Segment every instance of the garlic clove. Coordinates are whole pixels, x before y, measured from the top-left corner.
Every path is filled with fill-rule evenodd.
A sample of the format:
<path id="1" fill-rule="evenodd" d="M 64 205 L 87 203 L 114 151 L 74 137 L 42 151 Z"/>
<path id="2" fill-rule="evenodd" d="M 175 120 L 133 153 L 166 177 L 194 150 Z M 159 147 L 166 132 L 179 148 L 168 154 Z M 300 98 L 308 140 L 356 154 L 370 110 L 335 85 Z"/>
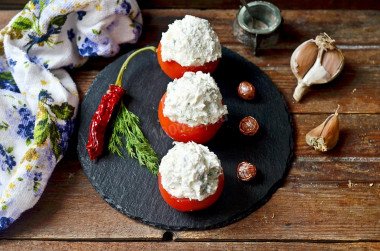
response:
<path id="1" fill-rule="evenodd" d="M 335 147 L 338 141 L 339 137 L 339 123 L 338 114 L 339 104 L 338 108 L 335 113 L 330 115 L 324 122 L 306 134 L 306 143 L 310 146 L 314 147 L 315 150 L 323 152 L 330 150 Z"/>
<path id="2" fill-rule="evenodd" d="M 344 58 L 342 53 L 340 52 L 342 51 L 334 50 L 329 50 L 325 52 L 322 59 L 322 64 L 325 68 L 328 73 L 332 76 L 332 79 L 336 77 L 341 71 L 343 67 L 344 62 Z"/>
<path id="3" fill-rule="evenodd" d="M 335 45 L 335 40 L 331 39 L 326 33 L 319 35 L 314 39 L 308 40 L 296 48 L 291 57 L 290 63 L 293 74 L 297 77 L 298 83 L 293 95 L 293 97 L 297 102 L 300 101 L 303 95 L 309 86 L 316 84 L 322 84 L 330 82 L 332 80 L 342 71 L 344 63 L 344 58 L 342 53 Z"/>
<path id="4" fill-rule="evenodd" d="M 311 39 L 302 44 L 298 47 L 297 48 L 292 55 L 291 60 L 291 65 L 293 65 L 292 69 L 293 73 L 297 78 L 298 79 L 302 79 L 309 70 L 313 65 L 315 63 L 315 59 L 317 56 L 318 52 L 318 48 L 314 42 L 313 41 L 315 40 Z"/>

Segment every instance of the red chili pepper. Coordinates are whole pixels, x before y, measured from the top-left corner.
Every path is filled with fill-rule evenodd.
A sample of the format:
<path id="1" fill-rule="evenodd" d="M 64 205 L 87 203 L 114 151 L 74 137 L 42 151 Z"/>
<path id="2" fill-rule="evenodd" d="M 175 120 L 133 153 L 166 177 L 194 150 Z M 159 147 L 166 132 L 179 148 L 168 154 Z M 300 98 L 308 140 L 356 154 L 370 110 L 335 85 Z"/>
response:
<path id="1" fill-rule="evenodd" d="M 86 148 L 88 151 L 91 160 L 95 160 L 96 158 L 100 156 L 103 150 L 104 141 L 104 137 L 107 125 L 111 117 L 113 111 L 115 107 L 123 95 L 124 95 L 125 91 L 122 87 L 114 85 L 110 85 L 110 87 L 107 92 L 102 98 L 97 110 L 94 115 L 91 121 L 89 132 L 89 139 Z"/>
<path id="2" fill-rule="evenodd" d="M 106 130 L 107 125 L 111 117 L 113 111 L 115 107 L 121 98 L 125 94 L 125 90 L 121 87 L 123 74 L 127 67 L 130 61 L 133 57 L 141 52 L 149 50 L 156 51 L 156 48 L 153 46 L 149 46 L 140 49 L 132 53 L 126 60 L 123 64 L 117 78 L 115 85 L 111 85 L 107 92 L 102 98 L 98 108 L 93 117 L 90 126 L 88 143 L 86 147 L 88 151 L 91 160 L 95 160 L 96 158 L 100 156 L 103 150 L 104 141 L 104 137 Z"/>

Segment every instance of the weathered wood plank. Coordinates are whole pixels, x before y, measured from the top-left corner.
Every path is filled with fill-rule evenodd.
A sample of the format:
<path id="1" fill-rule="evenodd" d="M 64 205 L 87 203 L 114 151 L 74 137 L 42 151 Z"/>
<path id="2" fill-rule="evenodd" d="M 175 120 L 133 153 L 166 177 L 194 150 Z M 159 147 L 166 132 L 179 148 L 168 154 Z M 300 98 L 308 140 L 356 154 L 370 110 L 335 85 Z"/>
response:
<path id="1" fill-rule="evenodd" d="M 269 2 L 274 4 L 283 10 L 286 9 L 353 9 L 380 9 L 377 1 L 375 0 L 352 1 L 348 4 L 345 0 L 320 1 L 317 2 L 313 1 L 309 1 L 295 0 L 290 2 L 282 0 L 273 0 Z M 218 9 L 237 8 L 239 2 L 232 0 L 224 0 L 206 1 L 198 0 L 194 1 L 178 0 L 167 0 L 163 1 L 147 0 L 148 1 L 139 2 L 141 7 L 146 9 L 149 8 L 190 8 L 213 9 Z M 24 0 L 17 0 L 20 1 L 26 1 Z"/>
<path id="2" fill-rule="evenodd" d="M 314 236 L 315 240 L 320 239 L 345 240 L 378 238 L 378 224 L 380 205 L 380 177 L 378 149 L 380 144 L 378 127 L 379 115 L 345 115 L 341 116 L 344 139 L 338 146 L 338 152 L 327 154 L 320 154 L 306 146 L 302 135 L 308 130 L 324 119 L 327 115 L 318 114 L 314 115 L 294 115 L 297 134 L 296 145 L 296 158 L 284 185 L 264 207 L 243 221 L 233 225 L 238 228 L 229 230 L 219 238 L 234 239 L 237 232 L 244 238 L 265 239 L 293 239 L 301 227 L 303 233 L 308 231 L 309 235 L 300 236 L 301 240 Z M 49 238 L 54 239 L 97 238 L 124 239 L 135 240 L 139 239 L 160 240 L 164 231 L 152 228 L 136 222 L 118 213 L 105 203 L 94 190 L 82 172 L 75 153 L 75 143 L 73 141 L 68 153 L 53 175 L 43 196 L 35 208 L 25 214 L 8 230 L 3 233 L 2 238 Z M 252 224 L 261 229 L 263 226 L 256 220 L 271 217 L 275 211 L 277 222 L 267 222 L 265 233 L 261 236 L 250 236 L 252 229 L 245 227 Z M 212 235 L 188 235 L 179 237 L 189 239 L 206 238 L 213 239 Z M 347 225 L 345 215 L 348 209 L 351 214 L 350 218 L 354 223 Z M 293 229 L 283 226 L 290 223 L 294 224 Z M 340 230 L 336 233 L 330 231 L 340 226 Z M 357 206 L 353 208 L 348 207 L 347 202 Z M 325 205 L 326 209 L 321 212 L 321 203 Z M 323 221 L 315 227 L 315 220 Z M 293 216 L 294 210 L 300 210 L 297 214 Z M 280 210 L 280 215 L 274 210 Z M 361 203 L 366 200 L 369 204 Z M 305 209 L 304 205 L 311 207 Z"/>
<path id="3" fill-rule="evenodd" d="M 337 146 L 329 152 L 323 153 L 315 151 L 305 143 L 305 137 L 308 132 L 323 122 L 329 114 L 323 115 L 318 114 L 312 115 L 308 115 L 293 115 L 296 135 L 295 156 L 312 156 L 327 159 L 331 157 L 372 157 L 377 158 L 377 162 L 380 157 L 380 115 L 358 114 L 339 114 L 340 136 Z"/>
<path id="4" fill-rule="evenodd" d="M 372 186 L 380 181 L 380 159 L 362 158 L 346 158 L 342 162 L 342 157 L 338 158 L 324 157 L 319 158 L 311 157 L 296 157 L 289 172 L 284 185 L 285 186 L 289 183 L 331 183 L 348 184 L 350 180 L 351 184 L 366 183 L 370 186 Z"/>
<path id="5" fill-rule="evenodd" d="M 232 35 L 232 22 L 235 14 L 231 9 L 222 12 L 213 10 L 204 11 L 190 10 L 178 10 L 174 13 L 167 10 L 145 10 L 144 15 L 146 20 L 143 36 L 139 45 L 144 45 L 159 41 L 162 32 L 167 29 L 167 24 L 187 13 L 203 17 L 209 19 L 219 35 L 222 44 L 242 55 L 263 69 L 272 79 L 284 95 L 290 107 L 291 111 L 295 113 L 328 112 L 339 103 L 342 107 L 342 113 L 380 113 L 380 93 L 378 71 L 380 63 L 380 55 L 379 38 L 372 30 L 376 29 L 380 31 L 380 12 L 366 12 L 355 13 L 337 12 L 336 16 L 333 11 L 314 11 L 306 14 L 308 26 L 298 20 L 300 14 L 295 11 L 284 11 L 284 18 L 286 17 L 293 30 L 294 35 L 289 31 L 284 31 L 284 38 L 274 50 L 263 50 L 260 57 L 254 57 L 249 47 L 238 44 Z M 296 80 L 289 67 L 289 60 L 294 48 L 303 41 L 313 37 L 320 32 L 313 27 L 321 27 L 321 22 L 327 18 L 332 21 L 323 25 L 340 31 L 333 34 L 338 44 L 352 44 L 354 47 L 346 47 L 342 46 L 345 57 L 345 67 L 341 75 L 335 80 L 329 84 L 311 88 L 301 103 L 294 102 L 292 95 L 296 84 Z M 340 33 L 342 27 L 356 27 L 358 22 L 366 32 L 353 31 Z M 99 64 L 91 60 L 88 65 L 89 69 L 102 69 L 109 61 Z M 365 41 L 365 45 L 377 44 L 364 50 L 354 46 Z M 379 23 L 373 23 L 373 15 L 379 16 Z M 84 85 L 86 80 L 82 78 L 81 74 L 77 74 Z M 366 37 L 362 40 L 363 32 Z"/>
<path id="6" fill-rule="evenodd" d="M 366 165 L 355 163 L 315 162 L 304 162 L 296 159 L 284 184 L 273 196 L 268 203 L 242 221 L 221 229 L 208 231 L 174 232 L 174 239 L 190 241 L 198 240 L 308 240 L 351 241 L 380 240 L 380 177 L 379 162 Z M 35 207 L 22 215 L 20 219 L 0 235 L 0 239 L 61 239 L 84 240 L 89 239 L 112 240 L 161 240 L 165 231 L 144 225 L 128 218 L 110 207 L 95 191 L 83 173 L 77 161 L 71 161 L 75 156 L 66 156 L 54 172 L 42 197 Z"/>
<path id="7" fill-rule="evenodd" d="M 293 52 L 293 49 L 284 49 L 262 50 L 261 55 L 255 56 L 251 52 L 250 48 L 237 44 L 232 44 L 232 43 L 225 46 L 243 56 L 248 60 L 252 62 L 256 65 L 264 69 L 275 69 L 290 68 L 290 58 Z M 343 73 L 352 71 L 357 68 L 357 72 L 364 68 L 369 68 L 377 66 L 380 64 L 380 45 L 378 49 L 347 49 L 341 48 L 345 58 L 345 63 Z"/>
<path id="8" fill-rule="evenodd" d="M 235 10 L 144 10 L 144 34 L 137 45 L 124 47 L 121 53 L 159 40 L 168 23 L 188 13 L 209 19 L 221 39 L 222 44 L 244 56 L 262 68 L 273 80 L 285 97 L 294 116 L 295 132 L 295 159 L 284 183 L 268 203 L 242 221 L 221 229 L 206 231 L 174 232 L 175 241 L 213 241 L 212 243 L 186 243 L 186 247 L 200 249 L 205 245 L 215 245 L 217 249 L 262 248 L 267 247 L 291 249 L 346 249 L 350 247 L 361 249 L 378 248 L 380 237 L 380 100 L 379 77 L 380 55 L 380 11 L 282 11 L 285 20 L 282 40 L 271 50 L 263 50 L 260 57 L 254 57 L 248 47 L 240 45 L 232 35 L 232 22 L 236 14 Z M 160 241 L 165 232 L 136 222 L 117 212 L 101 199 L 82 172 L 75 153 L 74 141 L 66 156 L 54 173 L 42 198 L 34 208 L 27 212 L 7 230 L 0 234 L 1 239 L 19 239 L 20 241 L 1 241 L 1 246 L 17 249 L 22 245 L 28 248 L 38 244 L 48 248 L 53 246 L 51 242 L 29 241 L 33 239 L 45 240 L 120 241 Z M 346 66 L 341 76 L 329 85 L 313 88 L 301 103 L 294 103 L 291 97 L 296 82 L 289 68 L 289 59 L 292 52 L 299 43 L 314 36 L 321 31 L 326 31 L 337 40 L 346 58 Z M 340 103 L 341 107 L 341 138 L 335 150 L 325 154 L 316 152 L 306 145 L 304 138 L 308 131 L 322 122 Z M 184 243 L 130 243 L 64 242 L 57 242 L 64 249 L 87 249 L 92 247 L 120 249 L 137 247 L 179 249 Z M 89 85 L 100 70 L 115 58 L 98 60 L 93 58 L 83 68 L 71 71 L 82 98 Z M 17 11 L 0 11 L 0 27 L 6 24 Z M 331 242 L 353 242 L 320 244 L 324 241 Z M 243 241 L 230 243 L 214 241 Z"/>
<path id="9" fill-rule="evenodd" d="M 18 10 L 5 10 L 1 9 L 0 12 L 1 12 L 0 19 L 0 25 L 1 29 L 5 26 L 7 25 L 14 15 L 15 15 L 20 11 Z"/>
<path id="10" fill-rule="evenodd" d="M 310 11 L 300 10 L 283 10 L 282 14 L 285 21 L 282 29 L 280 42 L 273 48 L 284 48 L 293 49 L 303 41 L 314 37 L 322 32 L 326 32 L 336 40 L 338 45 L 351 45 L 372 46 L 378 49 L 380 41 L 380 12 L 375 10 L 361 11 L 354 11 L 348 10 L 344 11 L 334 10 L 314 10 Z M 189 14 L 208 19 L 218 35 L 223 44 L 234 44 L 238 43 L 232 35 L 232 25 L 236 15 L 237 9 L 221 10 L 202 10 L 190 9 L 168 10 L 155 10 L 149 9 L 143 11 L 144 25 L 144 33 L 140 40 L 144 41 L 148 40 L 153 41 L 157 41 L 161 38 L 161 33 L 167 30 L 167 26 L 175 20 L 183 17 L 184 15 Z M 0 27 L 5 26 L 18 11 L 6 11 L 2 10 L 0 17 Z"/>
<path id="11" fill-rule="evenodd" d="M 352 1 L 348 3 L 344 0 L 322 1 L 311 1 L 295 0 L 291 1 L 279 0 L 270 1 L 281 9 L 354 9 L 380 9 L 377 0 L 370 0 Z M 159 8 L 175 8 L 218 9 L 236 8 L 239 6 L 239 2 L 234 0 L 216 0 L 212 1 L 196 0 L 191 1 L 183 0 L 167 0 L 163 1 L 149 0 L 137 1 L 142 9 Z M 11 1 L 4 0 L 0 0 L 0 9 L 22 9 L 28 0 L 15 0 Z"/>
<path id="12" fill-rule="evenodd" d="M 2 240 L 0 243 L 1 247 L 7 250 L 80 250 L 161 250 L 232 250 L 322 250 L 346 250 L 350 249 L 359 250 L 375 250 L 380 248 L 380 244 L 377 242 L 329 243 L 286 242 L 203 242 L 194 242 L 196 243 L 182 242 L 80 242 L 58 241 L 36 241 L 22 240 L 16 241 Z"/>
<path id="13" fill-rule="evenodd" d="M 301 101 L 297 102 L 293 99 L 293 95 L 297 82 L 290 69 L 278 70 L 269 70 L 263 69 L 266 74 L 272 79 L 286 99 L 289 108 L 292 113 L 331 113 L 338 104 L 341 106 L 340 113 L 380 113 L 380 85 L 378 69 L 379 65 L 369 68 L 351 68 L 347 65 L 344 70 L 338 78 L 327 84 L 310 87 L 306 92 Z"/>
<path id="14" fill-rule="evenodd" d="M 325 32 L 331 36 L 336 40 L 338 45 L 370 45 L 378 47 L 380 39 L 380 15 L 379 11 L 360 11 L 314 10 L 283 10 L 282 14 L 284 21 L 281 33 L 281 38 L 278 44 L 273 48 L 294 48 L 303 41 L 313 38 L 321 32 Z M 232 34 L 232 25 L 238 11 L 233 9 L 225 10 L 205 10 L 181 9 L 179 10 L 144 10 L 143 14 L 146 34 L 144 36 L 148 37 L 153 36 L 159 39 L 161 32 L 167 31 L 167 25 L 171 23 L 176 19 L 181 19 L 184 15 L 188 14 L 208 19 L 218 35 L 221 41 L 225 43 L 239 43 L 234 38 Z M 149 33 L 150 29 L 153 30 L 153 34 Z"/>
<path id="15" fill-rule="evenodd" d="M 301 11 L 284 11 L 284 15 L 294 31 L 298 30 L 296 35 L 289 34 L 279 45 L 276 50 L 264 50 L 261 57 L 254 57 L 248 47 L 239 45 L 232 35 L 232 21 L 235 15 L 232 10 L 219 11 L 213 10 L 202 11 L 196 10 L 144 10 L 145 24 L 144 33 L 138 45 L 124 47 L 120 54 L 125 53 L 131 49 L 158 41 L 161 36 L 161 32 L 167 30 L 167 24 L 173 21 L 176 17 L 180 17 L 187 13 L 189 13 L 209 19 L 219 34 L 222 44 L 242 55 L 263 69 L 272 79 L 284 95 L 292 113 L 331 112 L 338 103 L 342 106 L 342 113 L 380 113 L 380 80 L 378 70 L 380 66 L 380 47 L 376 49 L 359 49 L 347 48 L 343 50 L 346 60 L 344 70 L 338 78 L 329 84 L 311 88 L 300 103 L 296 103 L 292 97 L 293 92 L 296 85 L 296 80 L 289 67 L 289 59 L 294 48 L 301 42 L 312 37 L 318 33 L 315 27 L 320 27 L 324 19 L 332 20 L 323 26 L 341 31 L 341 27 L 356 27 L 359 22 L 361 31 L 345 31 L 341 33 L 336 33 L 339 37 L 334 37 L 343 43 L 356 46 L 364 41 L 366 45 L 375 44 L 379 47 L 380 41 L 380 25 L 380 12 L 372 11 L 349 11 L 345 12 L 333 11 L 312 11 L 302 17 L 306 19 L 308 26 L 298 20 Z M 78 86 L 81 98 L 98 72 L 116 58 L 108 59 L 92 59 L 83 68 L 71 72 Z M 0 16 L 0 25 L 5 25 L 15 13 L 15 11 L 1 11 L 5 14 Z"/>
<path id="16" fill-rule="evenodd" d="M 211 230 L 206 233 L 198 232 L 181 232 L 177 233 L 177 240 L 237 239 L 241 240 L 250 239 L 264 239 L 271 238 L 275 239 L 322 240 L 324 241 L 337 239 L 349 241 L 362 240 L 378 240 L 380 237 L 380 228 L 379 223 L 380 211 L 379 192 L 366 184 L 355 184 L 350 187 L 346 184 L 319 184 L 311 183 L 307 185 L 293 183 L 291 187 L 287 186 L 280 189 L 265 206 L 249 216 L 246 220 L 240 222 L 226 227 L 222 229 Z"/>
<path id="17" fill-rule="evenodd" d="M 380 238 L 378 220 L 380 216 L 380 175 L 378 154 L 370 152 L 379 148 L 379 130 L 373 131 L 380 115 L 343 115 L 341 119 L 343 128 L 349 124 L 354 133 L 345 134 L 346 140 L 338 147 L 345 150 L 339 150 L 340 154 L 319 154 L 305 146 L 303 139 L 296 140 L 296 159 L 283 186 L 263 208 L 254 213 L 245 220 L 221 230 L 214 230 L 210 232 L 176 232 L 176 238 L 187 240 L 210 239 L 235 239 L 238 232 L 241 239 L 291 239 L 295 238 L 321 240 L 373 240 Z M 158 240 L 162 238 L 164 231 L 152 228 L 136 222 L 120 214 L 107 205 L 94 190 L 82 172 L 76 159 L 75 150 L 71 146 L 68 154 L 53 175 L 43 196 L 35 208 L 24 214 L 18 222 L 3 234 L 1 238 L 50 238 L 54 239 L 101 238 L 136 240 L 142 238 L 152 240 Z M 310 126 L 314 126 L 319 120 L 323 120 L 326 115 L 295 115 L 296 130 L 301 134 L 309 129 L 309 121 L 314 121 Z M 371 143 L 375 144 L 368 148 L 355 148 L 350 145 L 364 146 Z M 260 234 L 252 235 L 253 228 L 260 228 Z M 364 131 L 373 132 L 361 136 Z M 374 135 L 376 140 L 372 142 Z"/>

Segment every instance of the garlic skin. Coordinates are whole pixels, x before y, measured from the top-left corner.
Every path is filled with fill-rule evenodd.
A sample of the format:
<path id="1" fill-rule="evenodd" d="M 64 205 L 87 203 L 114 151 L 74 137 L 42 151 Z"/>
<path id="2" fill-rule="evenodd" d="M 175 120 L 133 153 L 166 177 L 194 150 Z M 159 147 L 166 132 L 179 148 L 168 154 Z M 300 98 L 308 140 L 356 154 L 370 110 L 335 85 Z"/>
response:
<path id="1" fill-rule="evenodd" d="M 335 40 L 331 39 L 326 33 L 317 36 L 315 39 L 311 39 L 306 41 L 296 48 L 291 57 L 290 63 L 292 71 L 298 80 L 298 84 L 294 92 L 293 97 L 298 103 L 308 87 L 315 84 L 323 84 L 331 81 L 342 71 L 344 63 L 344 57 L 342 53 L 335 45 Z"/>
<path id="2" fill-rule="evenodd" d="M 325 152 L 330 150 L 335 147 L 338 141 L 339 137 L 339 125 L 338 114 L 339 104 L 338 109 L 332 114 L 321 124 L 306 134 L 306 143 L 310 146 L 314 147 L 314 149 L 318 151 Z"/>

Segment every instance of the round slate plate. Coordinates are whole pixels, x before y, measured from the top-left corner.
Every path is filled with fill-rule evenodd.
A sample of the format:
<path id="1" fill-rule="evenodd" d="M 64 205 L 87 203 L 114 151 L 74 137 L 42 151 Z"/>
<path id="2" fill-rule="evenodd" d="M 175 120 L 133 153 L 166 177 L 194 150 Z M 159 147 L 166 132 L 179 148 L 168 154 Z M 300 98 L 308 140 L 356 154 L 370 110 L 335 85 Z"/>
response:
<path id="1" fill-rule="evenodd" d="M 225 187 L 219 200 L 209 208 L 197 212 L 185 213 L 174 210 L 163 201 L 158 188 L 157 179 L 146 167 L 140 167 L 137 160 L 127 157 L 123 159 L 106 151 L 97 161 L 91 162 L 85 148 L 88 138 L 89 125 L 102 97 L 106 92 L 110 84 L 115 83 L 120 67 L 129 54 L 122 56 L 99 73 L 88 90 L 81 106 L 77 151 L 83 169 L 93 186 L 110 205 L 129 217 L 153 226 L 170 230 L 197 230 L 221 227 L 242 219 L 257 209 L 267 201 L 280 185 L 290 165 L 293 151 L 293 137 L 292 120 L 283 97 L 267 75 L 254 65 L 230 50 L 223 48 L 223 55 L 219 65 L 213 76 L 218 84 L 229 112 L 227 120 L 217 134 L 207 145 L 220 158 L 225 175 Z M 163 132 L 158 121 L 157 111 L 159 102 L 166 89 L 167 84 L 171 81 L 160 69 L 154 52 L 143 52 L 133 59 L 124 74 L 123 83 L 127 93 L 123 98 L 128 109 L 140 117 L 143 131 L 154 149 L 162 158 L 172 146 L 172 140 Z M 258 169 L 258 175 L 249 182 L 239 181 L 236 176 L 236 170 L 238 163 L 244 161 L 254 163 Z M 254 137 L 243 136 L 238 129 L 239 122 L 244 117 L 251 115 L 257 119 L 261 127 Z M 255 84 L 256 96 L 254 101 L 248 102 L 241 99 L 236 90 L 239 83 L 245 80 Z"/>

